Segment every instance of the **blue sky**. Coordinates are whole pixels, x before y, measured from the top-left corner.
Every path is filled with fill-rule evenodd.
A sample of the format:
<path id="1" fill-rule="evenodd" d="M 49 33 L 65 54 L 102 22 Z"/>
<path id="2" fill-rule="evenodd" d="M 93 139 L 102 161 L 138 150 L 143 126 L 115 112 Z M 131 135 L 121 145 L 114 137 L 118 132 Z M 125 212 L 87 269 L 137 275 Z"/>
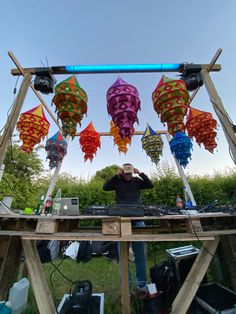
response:
<path id="1" fill-rule="evenodd" d="M 236 113 L 236 60 L 236 41 L 235 37 L 236 21 L 235 17 L 236 7 L 236 0 L 198 0 L 160 1 L 156 0 L 86 1 L 75 0 L 61 1 L 57 0 L 25 1 L 2 0 L 0 18 L 1 33 L 0 60 L 0 84 L 1 88 L 0 129 L 5 125 L 7 114 L 13 100 L 13 89 L 17 79 L 10 74 L 11 69 L 16 68 L 6 52 L 12 51 L 23 67 L 39 67 L 48 60 L 50 66 L 82 64 L 169 63 L 179 63 L 186 62 L 200 64 L 208 64 L 219 47 L 224 50 L 217 62 L 222 65 L 222 71 L 210 74 L 228 113 L 233 121 Z M 118 153 L 111 137 L 101 137 L 101 147 L 92 163 L 83 161 L 83 155 L 76 137 L 71 143 L 61 169 L 77 176 L 88 178 L 98 170 L 109 165 L 130 162 L 143 171 L 150 173 L 156 169 L 141 147 L 141 136 L 135 136 L 126 156 Z M 106 107 L 106 92 L 118 77 L 119 73 L 115 74 L 77 75 L 77 79 L 88 95 L 88 116 L 82 120 L 82 128 L 77 127 L 77 132 L 83 129 L 92 121 L 97 131 L 109 131 L 109 118 Z M 122 78 L 129 83 L 136 86 L 139 92 L 141 101 L 141 110 L 138 114 L 140 124 L 135 126 L 135 130 L 144 130 L 148 122 L 153 129 L 165 130 L 153 108 L 151 94 L 161 78 L 161 73 L 135 74 L 121 74 Z M 227 143 L 220 125 L 217 137 L 218 147 L 213 155 L 194 143 L 191 161 L 186 169 L 187 174 L 210 174 L 216 171 L 222 171 L 227 167 L 235 167 L 229 155 Z M 204 86 L 202 87 L 192 103 L 193 107 L 213 113 L 213 117 L 217 119 Z M 38 105 L 39 101 L 30 89 L 21 112 L 26 111 Z M 164 137 L 164 150 L 161 162 L 173 162 L 168 143 Z M 48 119 L 51 123 L 49 138 L 59 130 L 45 110 Z M 50 106 L 53 95 L 43 96 L 46 103 Z M 176 78 L 176 73 L 165 73 L 169 78 Z M 57 76 L 58 83 L 69 76 Z M 46 154 L 43 150 L 40 155 L 45 162 Z M 19 89 L 21 79 L 17 85 Z M 44 164 L 48 169 L 48 163 Z"/>

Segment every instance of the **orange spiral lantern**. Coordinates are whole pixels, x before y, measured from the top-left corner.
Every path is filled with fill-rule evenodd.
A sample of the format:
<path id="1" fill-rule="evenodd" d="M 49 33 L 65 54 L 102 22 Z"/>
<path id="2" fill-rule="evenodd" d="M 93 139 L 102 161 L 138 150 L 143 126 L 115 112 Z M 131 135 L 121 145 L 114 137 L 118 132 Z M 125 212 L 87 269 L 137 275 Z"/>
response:
<path id="1" fill-rule="evenodd" d="M 185 125 L 183 121 L 186 114 L 187 114 L 188 106 L 189 94 L 186 88 L 185 82 L 181 80 L 172 80 L 167 77 L 163 75 L 161 79 L 156 88 L 152 94 L 152 98 L 155 110 L 160 117 L 162 123 L 167 123 L 168 128 L 168 132 L 172 135 L 177 132 L 185 130 Z"/>
<path id="2" fill-rule="evenodd" d="M 92 161 L 97 150 L 101 146 L 100 139 L 100 135 L 95 129 L 92 123 L 92 121 L 84 130 L 80 132 L 80 137 L 79 141 L 83 152 L 84 154 L 84 161 L 88 160 Z"/>
<path id="3" fill-rule="evenodd" d="M 29 153 L 33 150 L 35 145 L 41 142 L 41 141 L 48 133 L 50 124 L 45 115 L 43 109 L 42 105 L 40 103 L 40 105 L 28 111 L 21 114 L 18 123 L 17 121 L 16 129 L 20 132 L 19 136 L 20 138 L 23 142 L 22 146 L 20 148 L 23 152 Z"/>
<path id="4" fill-rule="evenodd" d="M 207 150 L 212 153 L 217 146 L 216 140 L 217 131 L 216 133 L 217 122 L 213 117 L 211 113 L 202 111 L 199 110 L 191 107 L 187 118 L 186 126 L 188 133 L 189 137 L 193 138 L 194 136 L 196 140 L 196 141 L 199 145 L 203 144 L 206 150 Z"/>
<path id="5" fill-rule="evenodd" d="M 127 144 L 131 144 L 131 139 L 128 137 L 127 136 L 122 139 L 119 133 L 119 129 L 112 120 L 110 123 L 110 134 L 113 136 L 114 140 L 114 144 L 117 145 L 119 153 L 120 152 L 124 152 L 122 153 L 126 154 L 128 150 L 127 145 Z"/>

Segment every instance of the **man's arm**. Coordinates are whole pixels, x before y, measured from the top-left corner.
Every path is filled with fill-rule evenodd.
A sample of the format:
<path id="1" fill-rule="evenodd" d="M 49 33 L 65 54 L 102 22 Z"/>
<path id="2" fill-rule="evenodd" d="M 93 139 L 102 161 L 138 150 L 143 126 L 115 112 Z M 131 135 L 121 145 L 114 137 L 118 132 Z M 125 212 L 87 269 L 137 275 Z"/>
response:
<path id="1" fill-rule="evenodd" d="M 140 188 L 143 189 L 150 189 L 154 187 L 153 182 L 149 179 L 147 175 L 143 173 L 140 173 L 139 175 L 142 179 L 140 184 Z"/>
<path id="2" fill-rule="evenodd" d="M 106 191 L 110 191 L 115 190 L 115 183 L 118 181 L 116 180 L 120 177 L 117 175 L 114 176 L 106 182 L 105 183 L 103 186 L 103 190 Z"/>
<path id="3" fill-rule="evenodd" d="M 140 188 L 143 189 L 150 189 L 154 187 L 153 183 L 152 182 L 148 177 L 148 176 L 144 174 L 145 173 L 139 171 L 138 169 L 134 168 L 134 173 L 138 174 L 142 179 L 143 180 L 139 180 Z"/>

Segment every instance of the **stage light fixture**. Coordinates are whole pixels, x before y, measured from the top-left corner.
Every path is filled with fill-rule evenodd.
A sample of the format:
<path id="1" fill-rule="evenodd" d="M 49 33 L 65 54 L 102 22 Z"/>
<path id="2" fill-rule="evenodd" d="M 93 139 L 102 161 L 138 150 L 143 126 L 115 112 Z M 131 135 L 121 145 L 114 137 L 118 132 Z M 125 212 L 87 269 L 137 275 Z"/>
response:
<path id="1" fill-rule="evenodd" d="M 50 70 L 43 69 L 36 72 L 35 73 L 34 88 L 44 94 L 47 94 L 54 93 L 54 85 L 56 84 L 56 80 L 52 73 L 51 74 Z"/>
<path id="2" fill-rule="evenodd" d="M 186 87 L 188 91 L 192 91 L 203 85 L 203 80 L 201 74 L 201 67 L 194 65 L 188 64 L 184 66 L 186 67 L 185 68 L 182 75 L 181 74 L 181 79 L 186 83 Z"/>

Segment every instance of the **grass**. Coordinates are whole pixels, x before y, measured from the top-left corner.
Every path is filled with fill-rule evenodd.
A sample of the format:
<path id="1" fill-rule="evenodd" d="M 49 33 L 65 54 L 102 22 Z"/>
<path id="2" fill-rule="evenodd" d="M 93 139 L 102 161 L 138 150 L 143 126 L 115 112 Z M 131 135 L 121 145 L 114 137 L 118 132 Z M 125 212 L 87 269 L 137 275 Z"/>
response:
<path id="1" fill-rule="evenodd" d="M 103 292 L 105 296 L 105 314 L 117 314 L 121 313 L 120 287 L 119 272 L 119 266 L 117 261 L 108 259 L 105 257 L 100 256 L 98 257 L 93 257 L 89 262 L 83 263 L 82 262 L 78 263 L 74 260 L 67 258 L 63 260 L 59 259 L 54 260 L 53 264 L 59 268 L 63 275 L 72 281 L 87 280 L 91 281 L 93 293 L 99 293 Z M 43 266 L 48 285 L 51 291 L 55 304 L 59 305 L 60 301 L 65 293 L 70 293 L 71 289 L 73 289 L 73 284 L 62 276 L 50 263 L 45 263 Z M 27 307 L 23 313 L 24 314 L 37 314 L 38 312 L 37 306 L 32 289 L 30 287 Z M 134 263 L 130 263 L 131 271 L 134 279 L 135 275 Z M 148 258 L 148 269 L 155 264 L 154 263 L 151 258 Z M 165 259 L 164 253 L 162 254 L 158 254 L 158 260 Z M 135 291 L 135 282 L 131 291 L 132 295 Z M 131 307 L 134 306 L 131 299 Z"/>
<path id="2" fill-rule="evenodd" d="M 55 305 L 58 306 L 62 298 L 65 293 L 70 293 L 71 289 L 74 287 L 71 281 L 89 280 L 92 284 L 92 289 L 93 293 L 99 293 L 103 292 L 105 296 L 104 313 L 107 314 L 120 314 L 121 312 L 120 286 L 119 275 L 119 266 L 117 260 L 110 260 L 105 257 L 99 256 L 101 257 L 93 257 L 88 263 L 77 263 L 76 261 L 69 258 L 64 259 L 63 261 L 59 258 L 53 261 L 53 264 L 57 266 L 64 276 L 70 280 L 65 279 L 50 263 L 43 264 L 43 267 L 47 281 L 53 297 Z M 166 243 L 164 247 L 159 245 L 155 254 L 156 256 L 156 263 L 166 259 L 165 249 L 170 248 L 187 245 L 189 244 L 182 243 L 179 245 L 176 243 Z M 23 313 L 24 314 L 39 314 L 32 289 L 30 287 L 27 307 Z M 150 246 L 149 249 L 149 254 L 147 262 L 147 274 L 149 277 L 149 269 L 155 264 L 152 256 Z M 131 309 L 133 314 L 135 313 L 135 306 L 137 306 L 137 298 L 131 298 Z M 135 277 L 134 263 L 130 263 L 131 271 L 134 279 Z M 210 269 L 208 279 L 209 277 L 211 282 L 214 278 L 214 274 L 212 275 Z M 135 296 L 135 282 L 131 290 L 131 294 Z M 213 271 L 219 272 L 219 268 Z"/>

